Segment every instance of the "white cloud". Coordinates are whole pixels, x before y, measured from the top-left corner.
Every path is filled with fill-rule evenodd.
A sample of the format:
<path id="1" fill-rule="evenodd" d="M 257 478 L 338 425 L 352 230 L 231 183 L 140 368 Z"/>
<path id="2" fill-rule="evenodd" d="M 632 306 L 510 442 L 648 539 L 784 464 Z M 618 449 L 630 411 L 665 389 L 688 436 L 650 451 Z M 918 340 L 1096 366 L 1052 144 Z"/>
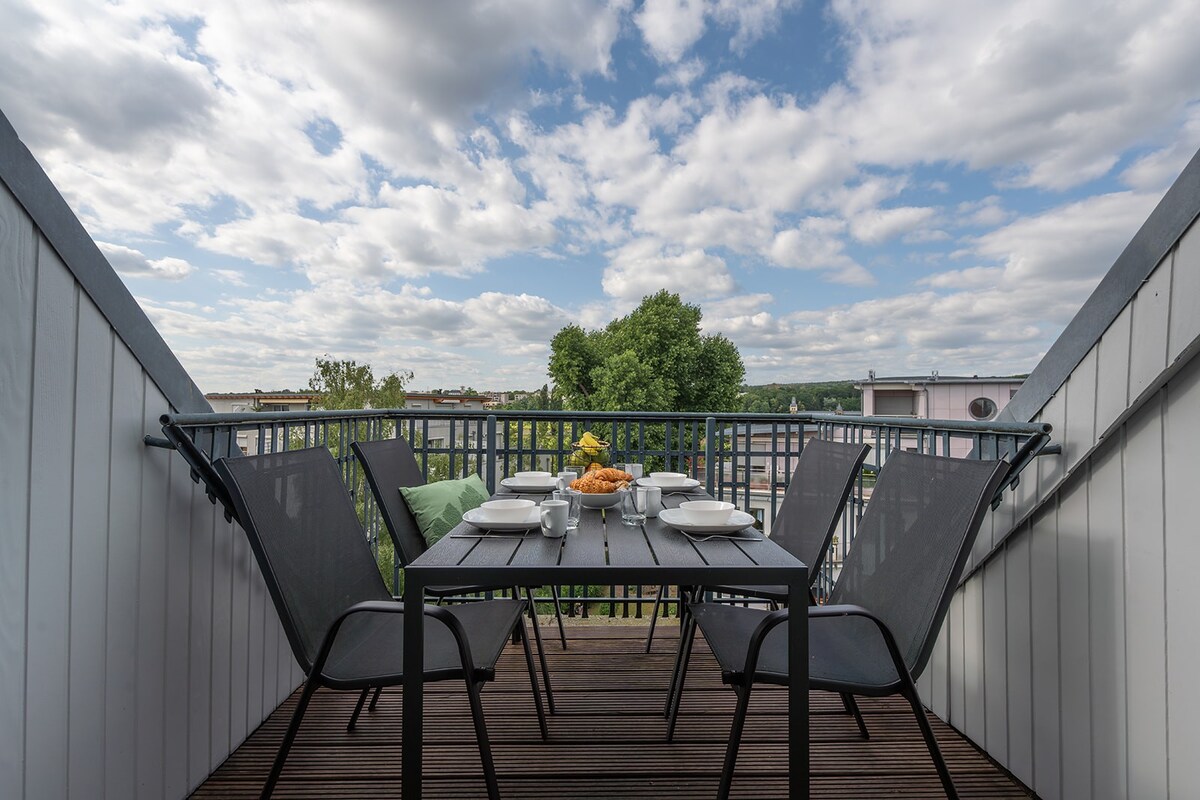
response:
<path id="1" fill-rule="evenodd" d="M 669 63 L 679 61 L 687 50 L 699 40 L 704 33 L 706 8 L 704 0 L 646 0 L 641 8 L 634 16 L 634 20 L 652 53 L 659 61 Z"/>
<path id="2" fill-rule="evenodd" d="M 643 297 L 664 289 L 678 293 L 686 299 L 695 300 L 726 296 L 735 290 L 735 283 L 722 259 L 698 249 L 678 251 L 666 251 L 652 239 L 639 239 L 612 253 L 610 265 L 605 269 L 602 284 L 605 293 L 615 298 L 635 303 Z"/>
<path id="3" fill-rule="evenodd" d="M 114 269 L 123 276 L 129 278 L 148 278 L 175 281 L 182 280 L 192 273 L 195 268 L 185 260 L 173 257 L 151 259 L 139 250 L 116 244 L 97 240 L 96 244 Z"/>
<path id="4" fill-rule="evenodd" d="M 857 240 L 871 244 L 879 244 L 900 235 L 917 230 L 934 216 L 935 209 L 927 207 L 898 207 L 886 209 L 871 209 L 852 218 L 850 224 L 850 232 Z"/>

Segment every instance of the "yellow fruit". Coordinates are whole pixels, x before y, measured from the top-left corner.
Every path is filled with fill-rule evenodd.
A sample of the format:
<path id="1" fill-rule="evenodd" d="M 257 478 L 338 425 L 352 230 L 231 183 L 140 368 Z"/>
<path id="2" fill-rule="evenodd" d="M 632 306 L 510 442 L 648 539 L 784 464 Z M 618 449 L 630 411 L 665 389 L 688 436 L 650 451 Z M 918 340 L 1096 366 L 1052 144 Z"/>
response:
<path id="1" fill-rule="evenodd" d="M 603 465 L 598 462 L 593 462 L 588 466 L 587 471 L 590 472 L 596 470 L 602 469 Z"/>

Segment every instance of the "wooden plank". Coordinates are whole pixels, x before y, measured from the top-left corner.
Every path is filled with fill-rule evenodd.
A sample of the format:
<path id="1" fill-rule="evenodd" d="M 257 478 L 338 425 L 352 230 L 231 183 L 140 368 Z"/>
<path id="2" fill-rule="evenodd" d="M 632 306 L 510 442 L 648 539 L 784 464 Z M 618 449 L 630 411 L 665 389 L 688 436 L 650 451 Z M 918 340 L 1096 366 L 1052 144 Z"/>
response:
<path id="1" fill-rule="evenodd" d="M 1029 526 L 1009 539 L 1006 548 L 1005 590 L 1007 641 L 1006 687 L 1008 695 L 1006 715 L 1009 740 L 1007 766 L 1019 779 L 1028 784 L 1033 783 L 1033 718 L 1031 633 L 1032 617 L 1030 563 L 1031 544 Z"/>
<path id="2" fill-rule="evenodd" d="M 1200 335 L 1200 226 L 1193 224 L 1177 245 L 1174 255 L 1168 339 L 1167 364 L 1173 364 L 1181 355 Z"/>
<path id="3" fill-rule="evenodd" d="M 1127 785 L 1126 762 L 1126 714 L 1124 550 L 1122 454 L 1119 440 L 1100 450 L 1092 460 L 1088 495 L 1089 545 L 1089 622 L 1091 685 L 1092 788 L 1096 799 L 1124 797 Z"/>
<path id="4" fill-rule="evenodd" d="M 1200 796 L 1200 727 L 1197 723 L 1197 691 L 1191 676 L 1200 660 L 1200 625 L 1196 625 L 1196 610 L 1200 605 L 1200 581 L 1196 581 L 1196 566 L 1200 561 L 1200 542 L 1198 538 L 1194 500 L 1197 469 L 1194 458 L 1196 444 L 1200 442 L 1200 358 L 1194 358 L 1168 385 L 1164 438 L 1164 497 L 1167 636 L 1168 744 L 1169 789 L 1172 797 Z"/>
<path id="5" fill-rule="evenodd" d="M 984 747 L 998 762 L 1006 763 L 1008 759 L 1007 620 L 1006 558 L 1001 556 L 988 563 L 982 571 L 983 609 L 983 653 L 985 737 L 983 741 Z"/>
<path id="6" fill-rule="evenodd" d="M 1129 399 L 1132 403 L 1157 379 L 1166 365 L 1172 255 L 1168 255 L 1141 286 L 1132 301 L 1133 312 L 1131 334 Z"/>
<path id="7" fill-rule="evenodd" d="M 1033 518 L 1030 537 L 1031 550 L 1030 559 L 1031 607 L 1036 610 L 1032 615 L 1031 636 L 1032 669 L 1034 780 L 1031 788 L 1046 800 L 1057 800 L 1061 795 L 1059 739 L 1059 650 L 1057 542 L 1057 507 L 1052 502 Z"/>
<path id="8" fill-rule="evenodd" d="M 37 239 L 31 222 L 9 191 L 0 183 L 0 264 L 5 265 L 0 271 L 0 408 L 5 409 L 3 423 L 0 427 L 0 450 L 11 463 L 27 464 L 31 462 L 33 414 L 35 317 L 37 266 Z M 28 540 L 31 509 L 30 471 L 5 467 L 0 470 L 0 550 L 0 731 L 4 732 L 0 749 L 0 797 L 24 797 L 26 669 L 26 608 Z"/>
<path id="9" fill-rule="evenodd" d="M 541 742 L 529 703 L 523 660 L 515 646 L 509 645 L 482 697 L 503 796 L 517 798 L 601 797 L 620 798 L 706 797 L 714 794 L 734 703 L 734 693 L 720 683 L 716 665 L 702 639 L 697 643 L 676 742 L 667 744 L 660 700 L 673 662 L 673 652 L 641 653 L 646 627 L 602 624 L 571 627 L 572 650 L 550 649 L 547 654 L 558 693 L 559 713 L 551 718 L 551 740 Z M 817 797 L 941 797 L 937 776 L 909 711 L 899 697 L 859 701 L 873 735 L 870 741 L 860 739 L 850 717 L 843 712 L 835 694 L 812 692 L 813 789 Z M 280 797 L 371 797 L 393 794 L 400 777 L 400 722 L 403 712 L 399 690 L 388 689 L 376 712 L 365 714 L 352 735 L 343 729 L 355 694 L 320 690 L 313 700 L 275 796 Z M 427 684 L 424 789 L 429 798 L 478 798 L 484 787 L 464 692 L 456 682 Z M 763 800 L 787 797 L 786 724 L 778 687 L 758 687 L 748 715 L 733 796 Z M 196 791 L 196 797 L 256 797 L 295 702 L 294 695 Z M 931 722 L 963 798 L 1029 797 L 1027 793 L 936 717 Z M 579 742 L 604 742 L 603 758 Z"/>
<path id="10" fill-rule="evenodd" d="M 478 566 L 502 566 L 507 565 L 522 542 L 522 539 L 507 537 L 489 537 L 485 536 L 471 549 L 461 561 L 463 565 Z M 540 534 L 527 534 L 531 536 L 540 536 Z"/>
<path id="11" fill-rule="evenodd" d="M 71 550 L 71 487 L 73 444 L 76 326 L 79 291 L 71 275 L 44 240 L 39 240 L 31 434 L 34 445 L 29 453 L 30 509 L 29 518 L 26 669 L 38 679 L 27 682 L 25 692 L 25 797 L 67 797 L 68 791 L 64 756 L 68 742 L 70 576 L 65 569 Z"/>
<path id="12" fill-rule="evenodd" d="M 1126 424 L 1123 461 L 1124 492 L 1126 632 L 1129 797 L 1168 797 L 1167 768 L 1167 716 L 1164 515 L 1162 496 L 1164 482 L 1162 405 L 1161 397 L 1153 399 Z"/>
<path id="13" fill-rule="evenodd" d="M 1096 403 L 1096 435 L 1101 437 L 1128 407 L 1130 348 L 1132 325 L 1132 305 L 1126 305 L 1106 331 L 1098 343 Z"/>
<path id="14" fill-rule="evenodd" d="M 138 593 L 143 471 L 146 447 L 141 441 L 144 406 L 144 384 L 141 366 L 120 340 L 114 338 L 112 372 L 112 420 L 107 469 L 109 477 L 108 504 L 108 543 L 106 577 L 105 665 L 104 774 L 107 796 L 132 798 L 136 795 Z"/>
<path id="15" fill-rule="evenodd" d="M 1086 799 L 1092 796 L 1089 630 L 1088 513 L 1087 469 L 1082 467 L 1065 485 L 1060 495 L 1058 518 L 1059 643 L 1060 649 L 1060 720 L 1062 797 Z"/>
<path id="16" fill-rule="evenodd" d="M 598 517 L 595 512 L 584 508 L 579 531 L 573 534 L 568 534 L 564 543 L 559 563 L 562 565 L 583 566 L 605 565 L 606 559 L 604 533 L 603 528 L 598 525 Z"/>
<path id="17" fill-rule="evenodd" d="M 168 536 L 173 508 L 169 490 L 172 464 L 177 463 L 183 469 L 182 461 L 171 451 L 145 447 L 143 469 L 141 473 L 140 536 L 137 586 L 136 727 L 136 797 L 147 799 L 165 797 L 165 740 L 170 732 L 164 732 L 168 657 L 167 648 L 166 610 L 169 592 L 179 587 L 169 587 L 167 554 Z M 144 372 L 140 378 L 145 402 L 143 418 L 149 430 L 153 430 L 157 417 L 168 410 L 167 401 Z"/>

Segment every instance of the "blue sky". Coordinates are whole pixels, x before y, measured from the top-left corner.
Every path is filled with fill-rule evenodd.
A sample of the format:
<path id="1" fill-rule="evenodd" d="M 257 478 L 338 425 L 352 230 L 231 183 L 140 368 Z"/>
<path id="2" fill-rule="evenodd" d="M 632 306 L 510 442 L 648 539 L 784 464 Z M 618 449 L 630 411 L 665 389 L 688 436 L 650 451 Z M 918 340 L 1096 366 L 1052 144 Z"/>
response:
<path id="1" fill-rule="evenodd" d="M 719 0 L 627 2 L 296 3 L 0 1 L 0 106 L 205 392 L 303 386 L 319 354 L 370 361 L 378 371 L 411 369 L 414 387 L 524 388 L 545 383 L 549 338 L 566 323 L 600 326 L 661 287 L 702 306 L 706 331 L 724 333 L 740 347 L 751 382 L 811 380 L 895 373 L 1013 373 L 1031 370 L 1200 144 L 1200 5 L 1193 2 L 987 2 Z"/>

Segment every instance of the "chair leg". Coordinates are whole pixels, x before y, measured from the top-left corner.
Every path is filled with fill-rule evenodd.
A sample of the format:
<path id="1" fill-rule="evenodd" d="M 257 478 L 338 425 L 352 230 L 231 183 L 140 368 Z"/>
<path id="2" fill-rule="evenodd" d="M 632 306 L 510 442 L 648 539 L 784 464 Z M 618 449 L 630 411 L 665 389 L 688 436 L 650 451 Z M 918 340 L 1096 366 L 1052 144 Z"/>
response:
<path id="1" fill-rule="evenodd" d="M 356 725 L 357 720 L 361 712 L 367 697 L 372 690 L 368 687 L 363 689 L 360 694 L 356 704 L 346 728 L 347 732 L 352 732 Z"/>
<path id="2" fill-rule="evenodd" d="M 498 783 L 480 698 L 480 685 L 468 676 L 466 682 L 469 701 L 483 768 L 484 776 L 489 800 L 500 800 Z"/>
<path id="3" fill-rule="evenodd" d="M 870 740 L 870 735 L 858 705 L 853 695 L 844 691 L 840 696 L 845 710 L 853 716 L 857 725 L 862 739 L 866 740 Z"/>
<path id="4" fill-rule="evenodd" d="M 680 629 L 679 638 L 679 644 L 676 661 L 668 689 L 667 698 L 664 704 L 663 713 L 665 717 L 670 715 L 672 699 L 676 691 L 676 686 L 680 678 L 684 643 L 689 638 L 689 630 L 692 630 L 691 636 L 695 635 L 691 625 L 692 621 L 689 605 L 692 598 L 687 595 L 687 590 L 683 587 L 679 587 L 679 625 Z M 685 671 L 687 665 L 682 665 Z"/>
<path id="5" fill-rule="evenodd" d="M 380 699 L 383 687 L 380 686 L 375 688 L 374 694 L 368 709 L 368 713 L 373 713 Z"/>
<path id="6" fill-rule="evenodd" d="M 735 685 L 734 688 L 737 695 L 737 703 L 733 719 L 717 796 L 717 800 L 728 800 L 740 742 L 748 709 L 748 704 L 751 691 L 750 685 L 739 687 Z"/>
<path id="7" fill-rule="evenodd" d="M 545 654 L 545 647 L 541 635 L 531 589 L 526 587 L 525 592 L 530 607 L 531 621 L 538 652 L 544 683 L 547 689 L 547 703 L 550 713 L 556 713 L 556 709 L 550 686 L 549 670 Z"/>
<path id="8" fill-rule="evenodd" d="M 567 639 L 560 601 L 559 591 L 557 586 L 553 585 L 550 588 L 554 604 L 557 623 L 559 630 L 562 647 L 565 651 L 567 648 Z"/>
<path id="9" fill-rule="evenodd" d="M 268 800 L 272 794 L 297 733 L 310 700 L 318 685 L 315 679 L 311 678 L 305 682 L 298 702 L 270 772 L 260 795 L 261 800 Z"/>
<path id="10" fill-rule="evenodd" d="M 911 706 L 930 754 L 933 759 L 943 786 L 946 796 L 950 800 L 958 800 L 958 795 L 941 752 L 926 715 L 914 688 L 907 692 L 902 692 Z"/>
<path id="11" fill-rule="evenodd" d="M 530 679 L 533 696 L 541 734 L 543 740 L 548 740 L 548 729 L 537 679 L 537 671 L 533 659 L 529 637 L 524 625 L 523 619 L 518 618 L 517 628 L 523 649 Z M 546 689 L 548 695 L 552 694 L 550 687 L 547 683 Z"/>
<path id="12" fill-rule="evenodd" d="M 666 585 L 660 585 L 654 602 L 650 619 L 649 631 L 647 637 L 645 652 L 650 653 L 655 632 L 658 616 L 662 603 L 662 598 L 667 589 Z"/>
<path id="13" fill-rule="evenodd" d="M 667 742 L 672 741 L 681 705 L 681 701 L 694 642 L 696 629 L 696 624 L 692 616 L 688 622 L 687 629 L 684 633 L 686 639 L 681 639 L 679 656 L 677 660 L 677 670 L 668 700 L 668 717 Z"/>

